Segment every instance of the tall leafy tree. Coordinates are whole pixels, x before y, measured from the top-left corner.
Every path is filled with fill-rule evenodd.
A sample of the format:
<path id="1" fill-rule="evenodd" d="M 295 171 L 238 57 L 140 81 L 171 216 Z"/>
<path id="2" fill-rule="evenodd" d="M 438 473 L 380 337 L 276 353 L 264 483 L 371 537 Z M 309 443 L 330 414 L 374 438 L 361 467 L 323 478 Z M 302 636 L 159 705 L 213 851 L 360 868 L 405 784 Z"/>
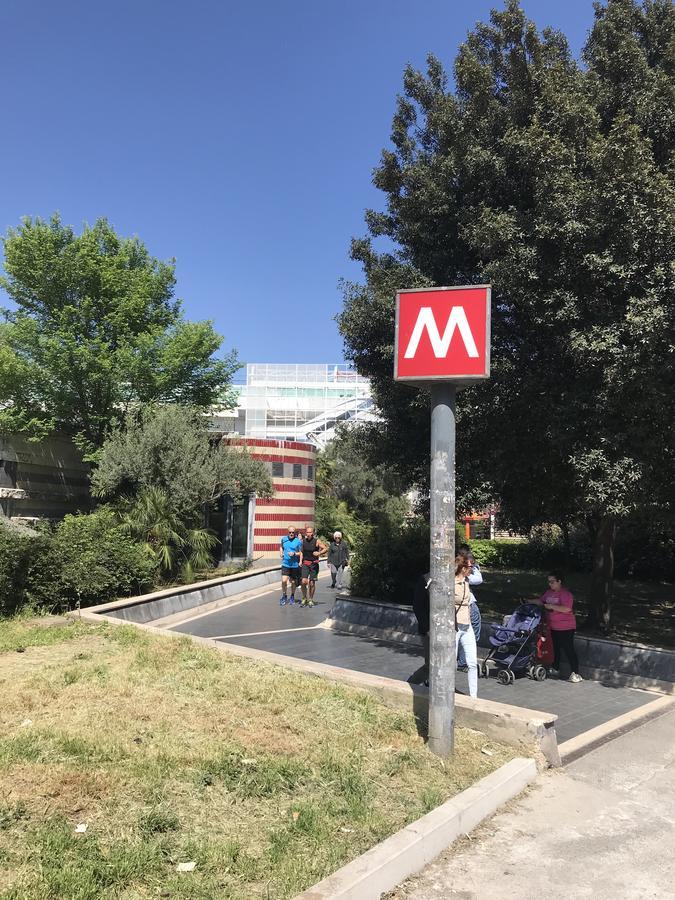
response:
<path id="1" fill-rule="evenodd" d="M 205 419 L 200 410 L 173 404 L 144 406 L 129 413 L 121 425 L 115 426 L 103 445 L 92 479 L 94 496 L 114 502 L 121 501 L 123 506 L 143 495 L 152 501 L 144 508 L 154 510 L 153 515 L 160 509 L 169 508 L 179 520 L 191 524 L 200 523 L 204 509 L 226 494 L 237 499 L 254 492 L 268 498 L 272 493 L 271 477 L 264 463 L 252 458 L 243 446 L 230 447 L 210 440 L 205 428 Z M 148 493 L 154 490 L 162 492 L 161 502 L 155 500 L 160 495 Z"/>
<path id="2" fill-rule="evenodd" d="M 431 56 L 425 74 L 408 68 L 393 125 L 392 148 L 384 151 L 373 181 L 386 194 L 385 212 L 367 212 L 368 237 L 353 242 L 352 255 L 364 265 L 365 285 L 348 285 L 340 325 L 349 353 L 363 373 L 370 376 L 388 428 L 373 440 L 376 457 L 393 459 L 412 482 L 425 480 L 429 398 L 392 383 L 393 299 L 397 287 L 488 282 L 493 283 L 493 378 L 461 394 L 458 449 L 460 486 L 494 494 L 513 523 L 586 521 L 594 542 L 593 621 L 604 630 L 610 626 L 614 542 L 618 523 L 637 508 L 668 514 L 673 471 L 673 282 L 675 274 L 675 102 L 675 7 L 665 0 L 612 0 L 596 6 L 596 19 L 579 66 L 561 33 L 546 28 L 541 34 L 512 0 L 486 24 L 478 24 L 456 56 L 453 91 L 439 61 Z M 378 251 L 374 240 L 386 236 L 394 249 Z"/>
<path id="3" fill-rule="evenodd" d="M 238 365 L 235 354 L 215 359 L 221 340 L 209 322 L 188 322 L 183 318 L 180 301 L 174 299 L 174 265 L 153 259 L 138 238 L 121 238 L 103 218 L 78 235 L 55 216 L 49 221 L 26 219 L 18 229 L 11 229 L 4 239 L 6 276 L 0 282 L 16 306 L 3 312 L 5 322 L 0 325 L 0 431 L 23 431 L 40 438 L 56 428 L 70 433 L 88 453 L 100 448 L 112 424 L 140 402 L 177 402 L 206 407 L 225 392 Z"/>

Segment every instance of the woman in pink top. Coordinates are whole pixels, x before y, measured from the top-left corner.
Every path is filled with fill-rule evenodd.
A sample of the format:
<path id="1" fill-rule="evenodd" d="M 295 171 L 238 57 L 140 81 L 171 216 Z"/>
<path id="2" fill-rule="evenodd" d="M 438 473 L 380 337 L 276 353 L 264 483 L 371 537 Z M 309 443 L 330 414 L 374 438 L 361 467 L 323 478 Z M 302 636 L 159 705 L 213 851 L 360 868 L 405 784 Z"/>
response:
<path id="1" fill-rule="evenodd" d="M 554 663 L 551 672 L 555 675 L 559 674 L 561 652 L 564 652 L 571 667 L 570 682 L 577 683 L 583 680 L 578 671 L 578 660 L 574 645 L 574 639 L 576 628 L 576 621 L 573 611 L 574 598 L 570 591 L 563 587 L 561 575 L 556 571 L 548 575 L 548 590 L 535 602 L 543 606 L 546 611 L 546 620 L 551 631 L 554 649 Z"/>

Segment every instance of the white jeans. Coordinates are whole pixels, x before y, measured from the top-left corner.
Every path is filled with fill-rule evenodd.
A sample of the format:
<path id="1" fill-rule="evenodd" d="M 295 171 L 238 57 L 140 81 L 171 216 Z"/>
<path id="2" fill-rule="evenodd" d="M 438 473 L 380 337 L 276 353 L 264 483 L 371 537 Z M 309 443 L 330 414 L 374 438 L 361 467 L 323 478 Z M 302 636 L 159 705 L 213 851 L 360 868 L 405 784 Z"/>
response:
<path id="1" fill-rule="evenodd" d="M 468 670 L 468 675 L 469 693 L 472 698 L 477 698 L 478 677 L 477 662 L 477 648 L 475 635 L 471 625 L 458 625 L 456 632 L 456 650 L 462 645 Z"/>

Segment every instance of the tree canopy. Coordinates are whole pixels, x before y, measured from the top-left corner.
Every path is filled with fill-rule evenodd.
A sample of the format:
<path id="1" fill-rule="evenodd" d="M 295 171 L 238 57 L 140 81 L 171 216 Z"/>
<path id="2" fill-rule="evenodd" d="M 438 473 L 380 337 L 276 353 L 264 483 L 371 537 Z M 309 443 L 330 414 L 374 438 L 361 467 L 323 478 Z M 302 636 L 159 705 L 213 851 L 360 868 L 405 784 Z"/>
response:
<path id="1" fill-rule="evenodd" d="M 638 508 L 669 516 L 675 457 L 672 438 L 675 386 L 673 361 L 675 252 L 675 8 L 669 0 L 612 0 L 596 5 L 595 23 L 578 64 L 562 34 L 549 28 L 539 33 L 515 0 L 511 1 L 470 33 L 455 59 L 453 90 L 440 61 L 430 56 L 425 74 L 407 67 L 393 123 L 392 148 L 384 151 L 373 181 L 385 194 L 386 209 L 366 212 L 369 235 L 352 243 L 352 256 L 364 266 L 365 284 L 347 284 L 340 324 L 349 356 L 370 379 L 386 424 L 370 441 L 374 459 L 391 460 L 409 481 L 424 484 L 427 474 L 428 396 L 392 382 L 394 292 L 403 287 L 490 282 L 493 286 L 492 379 L 460 394 L 458 418 L 458 488 L 466 497 L 492 495 L 513 524 L 587 522 L 595 542 L 595 624 L 609 626 L 613 544 L 617 522 Z M 389 249 L 376 249 L 380 237 L 388 238 Z"/>
<path id="2" fill-rule="evenodd" d="M 143 407 L 127 414 L 124 423 L 115 426 L 103 446 L 92 479 L 94 495 L 107 500 L 135 497 L 150 489 L 164 491 L 171 511 L 185 522 L 199 522 L 204 508 L 226 494 L 238 499 L 254 492 L 263 497 L 271 497 L 272 487 L 270 474 L 262 462 L 252 458 L 244 447 L 212 443 L 205 429 L 205 419 L 200 410 L 170 404 Z"/>
<path id="3" fill-rule="evenodd" d="M 238 366 L 234 352 L 219 360 L 214 357 L 222 342 L 209 321 L 191 322 L 184 320 L 180 301 L 174 299 L 175 277 L 173 264 L 155 260 L 138 238 L 121 238 L 103 218 L 77 235 L 55 215 L 49 221 L 25 219 L 19 228 L 10 230 L 4 240 L 6 276 L 0 282 L 16 306 L 2 311 L 5 320 L 0 326 L 0 430 L 25 432 L 40 438 L 56 428 L 71 434 L 88 453 L 100 448 L 112 424 L 140 402 L 175 402 L 207 407 L 217 398 L 227 400 L 227 387 Z"/>

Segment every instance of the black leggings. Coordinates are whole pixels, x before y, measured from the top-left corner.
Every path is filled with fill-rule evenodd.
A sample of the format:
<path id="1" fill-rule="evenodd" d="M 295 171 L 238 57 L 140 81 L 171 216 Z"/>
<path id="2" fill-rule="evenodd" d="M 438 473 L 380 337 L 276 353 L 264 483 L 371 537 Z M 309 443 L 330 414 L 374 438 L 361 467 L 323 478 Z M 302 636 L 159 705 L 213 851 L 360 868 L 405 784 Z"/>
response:
<path id="1" fill-rule="evenodd" d="M 578 660 L 574 645 L 575 629 L 569 630 L 551 630 L 554 649 L 554 669 L 560 670 L 560 665 L 561 651 L 563 651 L 569 662 L 572 672 L 578 674 Z"/>

